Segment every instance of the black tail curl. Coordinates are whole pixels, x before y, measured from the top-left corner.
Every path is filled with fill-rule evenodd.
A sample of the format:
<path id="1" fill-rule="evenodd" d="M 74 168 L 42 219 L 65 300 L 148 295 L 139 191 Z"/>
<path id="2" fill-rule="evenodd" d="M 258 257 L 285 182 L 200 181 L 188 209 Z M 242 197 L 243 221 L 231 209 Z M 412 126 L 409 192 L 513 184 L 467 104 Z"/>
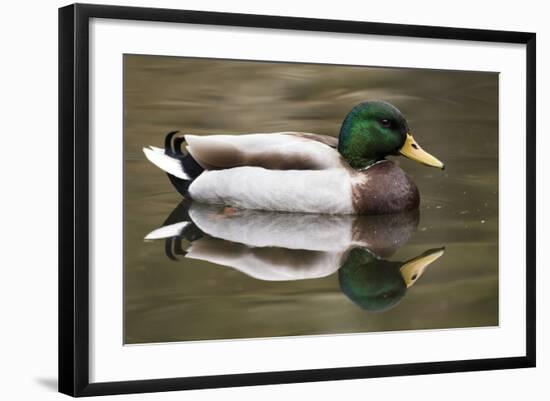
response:
<path id="1" fill-rule="evenodd" d="M 167 134 L 164 141 L 164 150 L 165 154 L 180 161 L 182 168 L 191 179 L 189 180 L 185 180 L 168 173 L 166 173 L 171 183 L 182 196 L 187 197 L 189 196 L 188 189 L 192 181 L 200 175 L 204 170 L 189 153 L 182 153 L 182 145 L 185 141 L 185 135 L 177 136 L 180 131 L 172 131 Z"/>

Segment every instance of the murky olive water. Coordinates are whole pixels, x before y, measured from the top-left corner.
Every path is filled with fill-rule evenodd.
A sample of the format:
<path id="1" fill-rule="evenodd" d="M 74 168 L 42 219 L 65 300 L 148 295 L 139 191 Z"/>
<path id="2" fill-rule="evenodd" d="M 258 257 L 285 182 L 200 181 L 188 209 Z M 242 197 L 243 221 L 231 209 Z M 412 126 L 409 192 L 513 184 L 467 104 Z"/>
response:
<path id="1" fill-rule="evenodd" d="M 125 129 L 124 248 L 125 343 L 161 342 L 466 327 L 498 326 L 498 73 L 483 73 L 233 61 L 128 55 L 124 59 L 124 97 Z M 178 206 L 183 198 L 172 188 L 165 174 L 146 160 L 140 148 L 147 145 L 162 146 L 165 133 L 174 130 L 198 134 L 303 131 L 337 136 L 343 118 L 354 105 L 367 99 L 383 99 L 397 106 L 405 115 L 419 144 L 447 164 L 444 172 L 402 158 L 393 158 L 417 183 L 422 197 L 419 216 L 369 217 L 360 219 L 275 215 L 190 205 Z M 399 272 L 404 263 L 426 252 L 445 246 L 445 253 L 426 268 L 414 284 L 407 288 Z M 168 225 L 187 220 L 196 221 L 202 230 L 186 232 L 180 239 L 145 241 L 144 236 L 163 225 L 172 212 Z M 351 227 L 360 227 L 362 246 L 344 251 Z M 340 264 L 351 260 L 350 255 L 362 263 L 340 269 Z M 217 264 L 216 254 L 233 263 L 233 267 Z M 190 249 L 194 259 L 177 254 Z"/>

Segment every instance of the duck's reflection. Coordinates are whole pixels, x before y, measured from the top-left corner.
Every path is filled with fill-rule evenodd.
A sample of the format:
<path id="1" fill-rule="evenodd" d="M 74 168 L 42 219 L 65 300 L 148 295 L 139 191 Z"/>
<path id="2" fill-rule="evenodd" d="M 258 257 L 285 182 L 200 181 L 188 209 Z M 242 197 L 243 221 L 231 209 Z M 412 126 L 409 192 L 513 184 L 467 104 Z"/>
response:
<path id="1" fill-rule="evenodd" d="M 339 280 L 342 291 L 356 304 L 367 310 L 385 310 L 397 304 L 408 288 L 416 282 L 428 266 L 443 254 L 443 248 L 432 249 L 405 263 L 385 260 L 409 240 L 416 230 L 419 217 L 418 211 L 403 214 L 379 216 L 325 215 L 270 212 L 227 208 L 183 201 L 170 215 L 161 227 L 148 234 L 144 239 L 151 240 L 165 239 L 166 255 L 176 261 L 179 256 L 206 261 L 233 268 L 256 279 L 272 281 L 299 280 L 325 277 L 338 271 Z"/>

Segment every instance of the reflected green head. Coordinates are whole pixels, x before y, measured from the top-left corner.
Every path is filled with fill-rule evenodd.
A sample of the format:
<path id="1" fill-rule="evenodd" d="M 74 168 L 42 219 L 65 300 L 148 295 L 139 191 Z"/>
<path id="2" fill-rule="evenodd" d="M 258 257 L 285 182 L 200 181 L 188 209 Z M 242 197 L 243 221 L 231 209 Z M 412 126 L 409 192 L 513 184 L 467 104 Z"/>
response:
<path id="1" fill-rule="evenodd" d="M 398 150 L 403 146 L 409 129 L 406 119 L 398 109 L 389 103 L 382 101 L 369 101 L 358 104 L 350 111 L 344 120 L 340 132 L 338 150 L 353 168 L 363 168 L 390 155 L 398 154 Z"/>
<path id="2" fill-rule="evenodd" d="M 407 288 L 400 272 L 401 263 L 377 259 L 365 249 L 360 248 L 356 248 L 351 251 L 342 267 L 338 271 L 340 286 L 345 295 L 361 308 L 372 311 L 384 311 L 396 305 L 404 296 Z"/>

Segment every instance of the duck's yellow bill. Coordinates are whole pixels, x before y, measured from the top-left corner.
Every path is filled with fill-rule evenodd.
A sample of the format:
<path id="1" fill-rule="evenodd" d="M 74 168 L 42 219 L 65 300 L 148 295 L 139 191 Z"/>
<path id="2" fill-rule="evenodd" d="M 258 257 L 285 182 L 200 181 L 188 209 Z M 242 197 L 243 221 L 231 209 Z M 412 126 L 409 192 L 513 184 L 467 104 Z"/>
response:
<path id="1" fill-rule="evenodd" d="M 444 248 L 438 248 L 436 249 L 432 249 L 425 252 L 420 255 L 404 264 L 400 269 L 401 275 L 407 287 L 407 288 L 413 285 L 423 273 L 426 268 L 432 263 L 444 254 Z"/>
<path id="2" fill-rule="evenodd" d="M 400 154 L 408 158 L 429 166 L 436 167 L 441 169 L 445 169 L 445 165 L 439 160 L 427 152 L 422 149 L 416 142 L 411 134 L 407 133 L 405 142 L 403 146 L 399 149 Z"/>

